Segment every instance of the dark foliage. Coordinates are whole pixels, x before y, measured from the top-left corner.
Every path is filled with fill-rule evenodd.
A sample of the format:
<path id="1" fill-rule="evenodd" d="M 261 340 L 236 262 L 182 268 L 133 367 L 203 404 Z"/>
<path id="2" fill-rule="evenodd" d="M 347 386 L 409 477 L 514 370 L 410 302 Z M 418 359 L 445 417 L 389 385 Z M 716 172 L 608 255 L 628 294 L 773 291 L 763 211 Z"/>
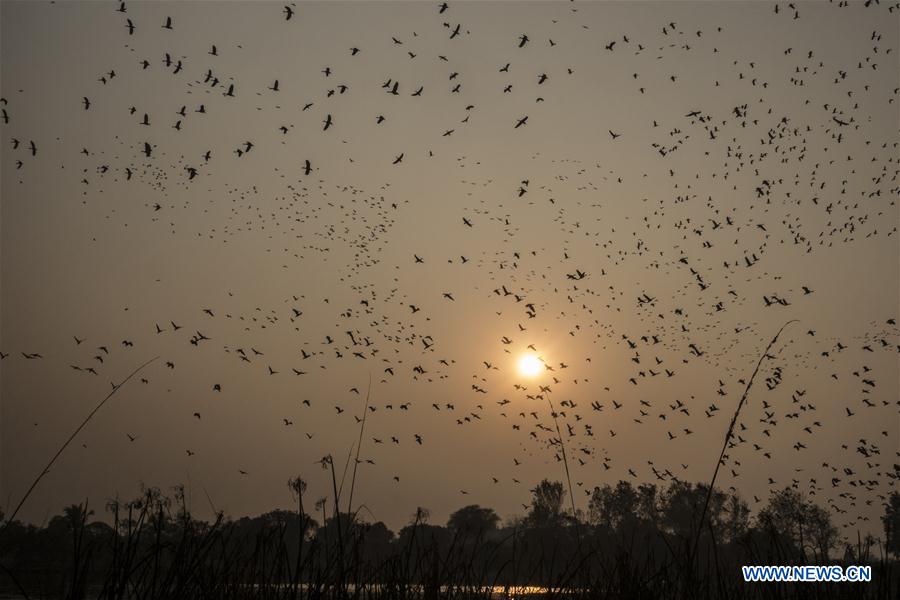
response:
<path id="1" fill-rule="evenodd" d="M 502 524 L 493 509 L 472 505 L 456 510 L 445 527 L 429 523 L 428 510 L 418 508 L 408 524 L 395 534 L 383 522 L 368 523 L 357 514 L 335 510 L 339 498 L 315 501 L 311 512 L 304 503 L 305 484 L 299 478 L 290 482 L 298 504 L 292 510 L 277 510 L 252 518 L 229 519 L 220 513 L 212 523 L 198 520 L 187 512 L 182 488 L 167 497 L 151 487 L 133 502 L 110 502 L 105 508 L 108 520 L 92 520 L 95 514 L 84 505 L 71 505 L 41 528 L 12 521 L 0 533 L 1 589 L 14 595 L 30 597 L 128 599 L 159 598 L 480 598 L 512 596 L 518 586 L 531 586 L 534 597 L 647 598 L 897 598 L 898 590 L 895 532 L 900 495 L 893 493 L 885 513 L 885 543 L 870 538 L 842 544 L 827 512 L 788 487 L 775 495 L 753 520 L 745 502 L 736 495 L 713 489 L 703 523 L 698 523 L 709 488 L 676 481 L 664 487 L 623 482 L 591 491 L 587 515 L 566 512 L 563 485 L 545 480 L 535 487 L 529 514 Z M 871 564 L 874 582 L 866 584 L 745 584 L 741 577 L 741 564 Z M 695 551 L 690 549 L 698 529 L 701 533 Z"/>

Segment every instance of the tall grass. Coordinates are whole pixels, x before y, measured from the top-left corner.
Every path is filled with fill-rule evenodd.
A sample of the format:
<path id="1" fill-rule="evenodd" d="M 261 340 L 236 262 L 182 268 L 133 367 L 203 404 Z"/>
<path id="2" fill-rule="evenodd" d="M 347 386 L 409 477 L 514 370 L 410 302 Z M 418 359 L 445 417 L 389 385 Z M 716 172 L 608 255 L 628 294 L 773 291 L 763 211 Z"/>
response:
<path id="1" fill-rule="evenodd" d="M 48 472 L 56 461 L 80 432 L 92 419 L 96 414 L 129 380 L 154 361 L 158 360 L 158 356 L 143 363 L 136 368 L 124 379 L 118 384 L 111 384 L 112 389 L 95 407 L 85 418 L 63 443 L 44 468 L 36 477 L 22 498 L 9 517 L 0 527 L 0 535 L 1 537 L 7 525 L 13 521 L 25 503 L 39 483 Z"/>
<path id="2" fill-rule="evenodd" d="M 769 352 L 787 326 L 798 321 L 795 319 L 786 321 L 771 340 L 760 357 L 747 383 L 727 429 L 722 448 L 717 460 L 709 485 L 697 528 L 697 532 L 691 547 L 689 557 L 689 567 L 692 568 L 694 550 L 700 538 L 708 510 L 710 499 L 714 489 L 719 470 L 724 460 L 724 456 L 733 437 L 735 428 L 742 409 L 746 402 L 751 388 L 763 362 L 767 358 L 772 358 Z"/>
<path id="3" fill-rule="evenodd" d="M 428 524 L 428 512 L 419 508 L 398 537 L 360 517 L 364 505 L 354 506 L 354 493 L 371 392 L 370 379 L 357 442 L 350 448 L 341 477 L 331 454 L 319 461 L 331 476 L 332 498 L 318 501 L 310 513 L 305 481 L 299 476 L 287 482 L 297 502 L 292 510 L 273 513 L 263 520 L 230 519 L 218 511 L 210 522 L 192 516 L 181 487 L 170 497 L 151 487 L 133 501 L 107 503 L 108 522 L 89 522 L 88 505 L 73 505 L 42 530 L 7 519 L 0 536 L 0 594 L 7 589 L 21 597 L 117 600 L 180 598 L 195 600 L 478 599 L 521 597 L 639 599 L 707 598 L 712 599 L 884 599 L 900 597 L 899 563 L 889 557 L 884 546 L 861 538 L 845 549 L 845 563 L 873 565 L 872 584 L 744 584 L 739 566 L 750 564 L 804 564 L 807 557 L 802 541 L 799 547 L 777 530 L 760 525 L 738 533 L 723 535 L 721 520 L 716 525 L 710 511 L 720 511 L 723 494 L 715 489 L 716 474 L 757 372 L 789 321 L 778 331 L 759 360 L 733 416 L 710 484 L 694 487 L 688 526 L 667 525 L 659 519 L 636 515 L 615 524 L 581 521 L 569 486 L 572 515 L 549 524 L 519 519 L 500 529 L 445 528 Z M 119 388 L 151 361 L 139 367 L 98 404 L 36 479 L 24 501 L 69 443 Z M 813 557 L 822 564 L 831 560 L 826 554 Z M 342 496 L 349 470 L 347 503 Z M 563 436 L 557 422 L 559 441 L 565 453 Z"/>
<path id="4" fill-rule="evenodd" d="M 516 596 L 517 586 L 534 586 L 530 595 L 548 598 L 757 599 L 792 598 L 896 598 L 899 563 L 889 560 L 882 546 L 860 539 L 846 559 L 851 564 L 872 564 L 875 578 L 872 584 L 744 584 L 740 576 L 741 564 L 802 564 L 802 553 L 775 531 L 756 529 L 731 540 L 713 532 L 694 546 L 684 535 L 641 520 L 611 528 L 583 522 L 579 534 L 570 522 L 549 528 L 519 523 L 497 530 L 450 530 L 429 525 L 427 512 L 419 509 L 399 537 L 379 545 L 376 527 L 342 511 L 321 526 L 306 512 L 305 487 L 299 477 L 291 482 L 297 498 L 296 508 L 255 524 L 217 514 L 210 522 L 195 519 L 189 514 L 183 491 L 178 488 L 171 499 L 151 487 L 134 501 L 108 503 L 109 525 L 89 523 L 87 506 L 69 511 L 64 519 L 66 543 L 42 554 L 43 564 L 21 562 L 7 547 L 0 556 L 18 570 L 21 597 L 136 600 L 153 598 L 311 600 L 338 598 L 369 599 L 483 599 Z M 42 532 L 16 525 L 18 549 L 26 548 L 23 538 L 39 536 Z M 685 569 L 692 551 L 695 571 Z M 12 583 L 0 576 L 0 590 Z M 329 500 L 339 506 L 339 496 Z"/>

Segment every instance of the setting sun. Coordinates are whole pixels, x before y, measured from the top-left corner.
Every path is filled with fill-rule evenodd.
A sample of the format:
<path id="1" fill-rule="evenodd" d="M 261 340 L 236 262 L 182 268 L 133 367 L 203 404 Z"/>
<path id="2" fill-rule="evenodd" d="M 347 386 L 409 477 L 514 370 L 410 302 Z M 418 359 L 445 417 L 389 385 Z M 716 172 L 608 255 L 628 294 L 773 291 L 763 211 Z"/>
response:
<path id="1" fill-rule="evenodd" d="M 409 596 L 404 600 L 537 600 L 548 597 L 764 600 L 900 598 L 900 142 L 898 62 L 900 0 L 731 2 L 655 2 L 592 2 L 576 10 L 566 2 L 355 2 L 258 2 L 0 1 L 0 416 L 0 600 L 100 596 L 113 589 L 125 600 L 175 596 L 190 600 L 287 600 Z"/>
<path id="2" fill-rule="evenodd" d="M 543 364 L 541 360 L 536 356 L 532 354 L 526 354 L 519 359 L 518 366 L 519 373 L 525 376 L 532 377 L 537 375 L 541 372 Z"/>

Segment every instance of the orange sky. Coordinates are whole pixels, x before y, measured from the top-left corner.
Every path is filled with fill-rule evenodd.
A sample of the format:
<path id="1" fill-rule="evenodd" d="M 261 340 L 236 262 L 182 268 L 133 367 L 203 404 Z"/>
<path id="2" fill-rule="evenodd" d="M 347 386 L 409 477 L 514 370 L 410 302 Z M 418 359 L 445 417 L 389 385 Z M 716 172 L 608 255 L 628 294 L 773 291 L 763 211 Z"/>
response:
<path id="1" fill-rule="evenodd" d="M 838 508 L 846 532 L 875 530 L 900 443 L 897 307 L 897 30 L 885 6 L 800 4 L 800 13 L 769 3 L 455 3 L 441 15 L 438 3 L 299 3 L 286 21 L 280 3 L 128 3 L 125 15 L 112 3 L 2 3 L 2 95 L 9 122 L 2 125 L 2 314 L 0 379 L 0 503 L 12 507 L 61 442 L 110 388 L 145 359 L 160 357 L 98 414 L 41 484 L 21 515 L 38 523 L 70 502 L 134 496 L 142 483 L 166 488 L 184 482 L 200 515 L 211 512 L 204 493 L 235 517 L 289 504 L 288 478 L 302 473 L 315 497 L 329 493 L 330 480 L 315 462 L 331 452 L 342 465 L 356 439 L 368 378 L 374 383 L 363 445 L 357 496 L 376 518 L 398 527 L 421 505 L 439 521 L 463 504 L 479 503 L 515 515 L 539 479 L 563 479 L 542 385 L 560 410 L 581 509 L 588 489 L 624 478 L 660 482 L 654 471 L 693 481 L 708 480 L 734 408 L 761 351 L 784 321 L 795 319 L 758 377 L 719 484 L 736 487 L 755 509 L 771 490 L 791 484 Z M 537 353 L 552 370 L 528 380 L 515 367 L 523 352 Z"/>

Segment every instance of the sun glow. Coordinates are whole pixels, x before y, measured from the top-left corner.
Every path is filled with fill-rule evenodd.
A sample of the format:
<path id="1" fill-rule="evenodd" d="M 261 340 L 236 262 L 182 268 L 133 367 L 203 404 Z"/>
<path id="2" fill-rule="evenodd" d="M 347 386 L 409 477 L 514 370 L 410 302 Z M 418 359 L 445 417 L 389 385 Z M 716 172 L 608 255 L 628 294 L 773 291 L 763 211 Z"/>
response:
<path id="1" fill-rule="evenodd" d="M 518 369 L 521 375 L 528 377 L 534 377 L 541 373 L 543 365 L 543 363 L 536 355 L 530 354 L 525 354 L 518 360 Z"/>

